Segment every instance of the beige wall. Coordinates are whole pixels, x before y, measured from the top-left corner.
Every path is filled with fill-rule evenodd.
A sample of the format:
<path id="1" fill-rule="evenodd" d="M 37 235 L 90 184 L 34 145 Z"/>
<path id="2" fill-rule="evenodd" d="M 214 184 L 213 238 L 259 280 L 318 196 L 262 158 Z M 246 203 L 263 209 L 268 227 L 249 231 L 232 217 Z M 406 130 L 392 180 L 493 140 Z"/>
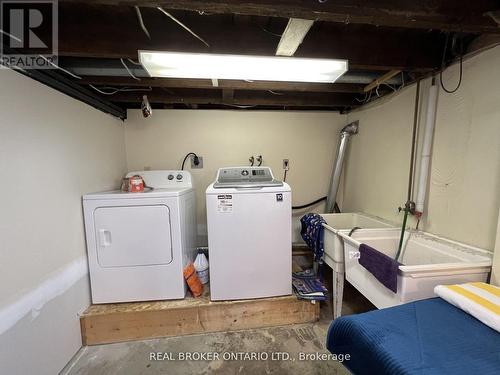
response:
<path id="1" fill-rule="evenodd" d="M 340 128 L 345 125 L 346 117 L 337 113 L 319 112 L 277 112 L 198 110 L 154 110 L 152 118 L 144 119 L 138 110 L 128 111 L 128 118 L 126 122 L 126 137 L 127 163 L 129 170 L 141 170 L 145 167 L 156 169 L 180 169 L 183 157 L 189 152 L 195 152 L 204 158 L 204 168 L 192 170 L 197 193 L 199 233 L 203 233 L 206 222 L 205 199 L 205 189 L 214 179 L 218 167 L 248 165 L 249 155 L 264 155 L 264 164 L 271 167 L 277 178 L 281 179 L 283 175 L 282 160 L 286 158 L 290 159 L 290 169 L 287 180 L 292 187 L 294 204 L 306 203 L 326 195 Z M 320 211 L 324 206 L 320 205 L 315 208 Z"/>
<path id="2" fill-rule="evenodd" d="M 84 258 L 86 254 L 81 202 L 81 194 L 115 187 L 126 170 L 123 123 L 80 102 L 13 71 L 2 69 L 0 75 L 0 168 L 2 179 L 0 186 L 0 298 L 1 329 L 5 331 L 0 337 L 1 352 L 0 373 L 58 373 L 80 346 L 78 313 L 90 303 Z M 67 285 L 68 280 L 74 280 L 79 274 L 81 279 L 77 285 Z M 57 300 L 47 301 L 57 295 Z M 6 321 L 15 325 L 8 327 Z M 20 316 L 31 310 L 31 314 Z M 43 341 L 33 337 L 44 337 Z"/>
<path id="3" fill-rule="evenodd" d="M 495 252 L 493 262 L 493 270 L 491 280 L 492 283 L 498 286 L 500 286 L 500 210 L 499 212 L 496 237 L 495 248 Z"/>
<path id="4" fill-rule="evenodd" d="M 431 166 L 430 186 L 427 198 L 427 211 L 420 227 L 427 231 L 470 244 L 492 250 L 494 248 L 500 200 L 500 46 L 464 61 L 463 82 L 456 94 L 447 94 L 440 90 Z M 360 133 L 353 138 L 346 165 L 343 208 L 354 211 L 364 211 L 398 222 L 402 222 L 402 214 L 397 214 L 397 207 L 404 204 L 406 198 L 415 92 L 415 84 L 392 96 L 349 114 L 349 121 L 360 120 Z M 430 79 L 422 83 L 422 106 L 420 114 L 420 139 L 423 133 L 427 96 Z M 446 85 L 453 87 L 458 78 L 458 65 L 446 70 L 443 76 Z"/>

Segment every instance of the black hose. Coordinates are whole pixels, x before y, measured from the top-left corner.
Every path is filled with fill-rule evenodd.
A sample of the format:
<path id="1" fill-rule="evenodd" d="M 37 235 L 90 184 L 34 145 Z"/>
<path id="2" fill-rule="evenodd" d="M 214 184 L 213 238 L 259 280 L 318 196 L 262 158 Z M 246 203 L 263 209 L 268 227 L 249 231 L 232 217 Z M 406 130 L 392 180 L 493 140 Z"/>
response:
<path id="1" fill-rule="evenodd" d="M 185 163 L 189 156 L 191 156 L 191 155 L 197 158 L 198 156 L 193 152 L 189 152 L 184 158 L 182 163 L 181 170 L 184 170 Z"/>
<path id="2" fill-rule="evenodd" d="M 351 237 L 353 233 L 357 230 L 361 229 L 363 228 L 359 227 L 356 226 L 352 228 L 349 233 L 348 236 Z"/>
<path id="3" fill-rule="evenodd" d="M 407 203 L 410 203 L 413 193 L 413 183 L 415 163 L 415 157 L 417 137 L 418 117 L 419 107 L 420 85 L 420 80 L 417 81 L 416 90 L 414 117 L 412 133 L 412 142 L 410 160 L 409 179 L 408 184 L 407 199 Z"/>
<path id="4" fill-rule="evenodd" d="M 324 196 L 314 201 L 303 205 L 297 206 L 292 206 L 292 209 L 297 210 L 297 209 L 301 209 L 309 207 L 321 202 L 327 199 L 327 196 Z"/>

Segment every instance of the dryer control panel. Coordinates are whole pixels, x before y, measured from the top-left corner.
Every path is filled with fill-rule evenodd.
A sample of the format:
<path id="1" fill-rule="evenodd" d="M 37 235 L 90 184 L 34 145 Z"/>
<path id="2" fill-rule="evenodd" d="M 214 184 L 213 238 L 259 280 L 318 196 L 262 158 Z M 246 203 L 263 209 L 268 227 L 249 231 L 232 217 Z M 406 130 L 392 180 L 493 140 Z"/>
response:
<path id="1" fill-rule="evenodd" d="M 214 184 L 214 188 L 232 187 L 237 188 L 254 188 L 270 186 L 282 186 L 284 183 L 275 179 L 270 168 L 268 167 L 229 167 L 227 168 L 221 168 L 218 170 L 216 182 Z"/>
<path id="2" fill-rule="evenodd" d="M 134 171 L 127 173 L 126 177 L 130 177 L 134 175 L 140 175 L 144 180 L 147 186 L 155 189 L 170 188 L 174 187 L 177 188 L 181 187 L 192 188 L 192 182 L 191 175 L 188 171 L 180 170 L 149 170 L 147 171 Z"/>

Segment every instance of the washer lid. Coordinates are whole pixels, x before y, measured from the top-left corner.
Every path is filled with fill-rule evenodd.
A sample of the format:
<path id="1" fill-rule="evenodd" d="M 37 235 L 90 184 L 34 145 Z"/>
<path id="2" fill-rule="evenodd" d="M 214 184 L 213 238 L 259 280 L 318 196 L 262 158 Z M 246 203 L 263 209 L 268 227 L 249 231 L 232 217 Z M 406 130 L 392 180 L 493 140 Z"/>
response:
<path id="1" fill-rule="evenodd" d="M 230 167 L 226 168 L 219 168 L 216 181 L 213 186 L 215 188 L 251 188 L 268 187 L 283 186 L 283 182 L 279 181 L 275 179 L 270 168 L 268 167 Z"/>

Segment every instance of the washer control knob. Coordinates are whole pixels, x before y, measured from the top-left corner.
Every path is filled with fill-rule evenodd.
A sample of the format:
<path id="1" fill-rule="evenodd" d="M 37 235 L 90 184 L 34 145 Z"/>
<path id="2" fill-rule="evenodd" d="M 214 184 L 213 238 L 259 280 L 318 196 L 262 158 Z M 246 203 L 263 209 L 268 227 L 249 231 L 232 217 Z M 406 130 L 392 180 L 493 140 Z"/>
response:
<path id="1" fill-rule="evenodd" d="M 174 178 L 175 177 L 171 174 L 168 175 L 168 180 L 173 180 Z"/>
<path id="2" fill-rule="evenodd" d="M 182 174 L 177 174 L 176 178 L 178 179 L 176 180 L 182 180 L 183 177 Z"/>
<path id="3" fill-rule="evenodd" d="M 240 173 L 244 176 L 248 176 L 249 173 L 248 170 L 244 170 Z"/>

